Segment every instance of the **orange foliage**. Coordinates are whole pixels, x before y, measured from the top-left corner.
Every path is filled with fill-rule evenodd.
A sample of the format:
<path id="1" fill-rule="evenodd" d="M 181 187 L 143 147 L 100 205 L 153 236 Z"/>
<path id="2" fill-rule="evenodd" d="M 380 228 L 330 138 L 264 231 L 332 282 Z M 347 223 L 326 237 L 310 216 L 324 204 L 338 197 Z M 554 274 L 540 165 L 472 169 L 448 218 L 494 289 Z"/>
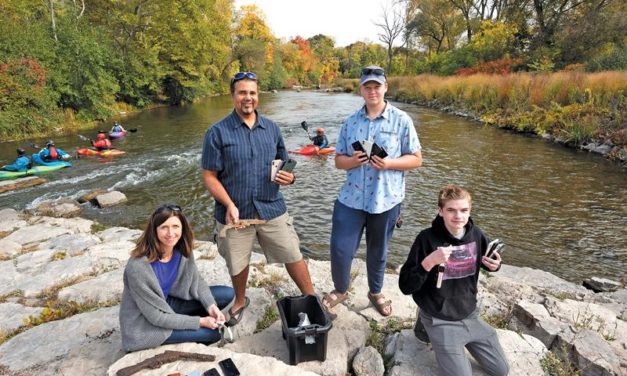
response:
<path id="1" fill-rule="evenodd" d="M 21 59 L 9 61 L 10 62 L 0 64 L 0 75 L 6 75 L 10 77 L 21 77 L 24 81 L 25 84 L 30 85 L 36 90 L 38 90 L 45 85 L 46 77 L 46 71 L 41 65 L 38 60 L 29 58 L 21 58 Z"/>

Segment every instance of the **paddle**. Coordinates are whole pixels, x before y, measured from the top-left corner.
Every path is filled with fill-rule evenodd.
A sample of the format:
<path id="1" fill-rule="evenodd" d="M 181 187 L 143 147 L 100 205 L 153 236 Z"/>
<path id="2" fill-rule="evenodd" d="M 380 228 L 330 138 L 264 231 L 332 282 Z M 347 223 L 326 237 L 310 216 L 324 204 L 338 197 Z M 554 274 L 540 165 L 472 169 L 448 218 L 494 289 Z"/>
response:
<path id="1" fill-rule="evenodd" d="M 132 129 L 127 129 L 128 132 L 134 133 L 138 131 L 138 129 L 136 128 L 130 128 Z"/>
<path id="2" fill-rule="evenodd" d="M 32 143 L 28 142 L 30 143 L 28 143 L 30 147 L 36 149 L 40 149 L 40 146 L 38 144 Z"/>
<path id="3" fill-rule="evenodd" d="M 84 141 L 88 141 L 92 142 L 90 141 L 92 140 L 87 137 L 83 135 L 79 134 L 78 133 L 78 137 L 82 140 Z"/>
<path id="4" fill-rule="evenodd" d="M 311 139 L 311 137 L 308 131 L 308 125 L 306 121 L 302 121 L 301 123 L 301 127 L 305 130 L 307 134 L 309 139 Z"/>

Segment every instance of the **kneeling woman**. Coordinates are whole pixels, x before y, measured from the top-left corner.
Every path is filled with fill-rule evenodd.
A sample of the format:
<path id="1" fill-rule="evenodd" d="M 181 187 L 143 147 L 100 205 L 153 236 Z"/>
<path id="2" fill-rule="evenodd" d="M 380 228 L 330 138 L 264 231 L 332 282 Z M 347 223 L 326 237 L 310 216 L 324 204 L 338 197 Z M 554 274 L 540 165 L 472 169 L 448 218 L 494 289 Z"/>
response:
<path id="1" fill-rule="evenodd" d="M 180 207 L 175 205 L 165 205 L 158 208 L 151 216 L 149 222 L 136 247 L 132 252 L 124 272 L 124 287 L 119 316 L 124 351 L 135 351 L 172 343 L 193 342 L 209 344 L 216 342 L 220 339 L 218 326 L 226 320 L 221 310 L 231 302 L 235 294 L 231 287 L 223 286 L 209 287 L 199 273 L 192 254 L 193 232 Z"/>

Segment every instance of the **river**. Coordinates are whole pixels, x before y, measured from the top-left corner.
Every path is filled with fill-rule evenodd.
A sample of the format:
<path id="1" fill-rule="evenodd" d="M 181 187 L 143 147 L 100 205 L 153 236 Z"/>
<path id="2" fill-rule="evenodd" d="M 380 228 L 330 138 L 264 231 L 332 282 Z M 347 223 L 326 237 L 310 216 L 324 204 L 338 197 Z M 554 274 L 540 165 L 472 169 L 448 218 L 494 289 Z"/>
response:
<path id="1" fill-rule="evenodd" d="M 597 155 L 570 149 L 540 139 L 480 125 L 464 119 L 408 104 L 394 103 L 413 117 L 423 149 L 424 166 L 407 174 L 407 194 L 402 209 L 404 225 L 396 230 L 390 246 L 389 262 L 393 266 L 403 262 L 417 233 L 429 225 L 437 212 L 436 192 L 445 184 L 454 183 L 467 187 L 473 194 L 473 220 L 491 236 L 506 241 L 504 261 L 513 265 L 540 268 L 577 283 L 590 275 L 617 279 L 625 276 L 627 260 L 627 211 L 626 200 L 627 174 L 618 166 Z M 199 176 L 201 142 L 208 126 L 226 115 L 233 108 L 229 96 L 208 98 L 196 104 L 180 107 L 153 109 L 117 119 L 127 128 L 137 128 L 137 132 L 115 143 L 126 155 L 108 159 L 89 157 L 73 160 L 74 166 L 47 176 L 50 181 L 45 185 L 0 194 L 0 208 L 28 209 L 45 200 L 78 196 L 96 189 L 115 189 L 127 194 L 128 204 L 102 210 L 85 205 L 82 215 L 108 226 L 143 227 L 148 216 L 155 207 L 164 202 L 175 202 L 182 206 L 192 222 L 198 239 L 211 239 L 213 228 L 213 200 L 208 196 Z M 304 247 L 317 259 L 328 259 L 331 215 L 333 203 L 346 174 L 334 168 L 333 157 L 294 156 L 298 163 L 295 172 L 298 178 L 296 185 L 282 188 Z M 363 103 L 359 95 L 286 91 L 272 94 L 261 94 L 260 111 L 280 124 L 288 149 L 296 149 L 309 141 L 299 123 L 305 119 L 310 125 L 310 130 L 323 125 L 333 145 L 343 120 Z M 54 136 L 55 144 L 70 153 L 86 145 L 77 135 Z M 1 142 L 0 147 L 0 164 L 10 163 L 14 159 L 16 146 L 28 146 L 27 142 Z M 83 131 L 84 135 L 93 137 L 97 129 Z M 45 139 L 34 139 L 29 142 L 44 144 Z M 358 255 L 364 256 L 363 242 Z"/>

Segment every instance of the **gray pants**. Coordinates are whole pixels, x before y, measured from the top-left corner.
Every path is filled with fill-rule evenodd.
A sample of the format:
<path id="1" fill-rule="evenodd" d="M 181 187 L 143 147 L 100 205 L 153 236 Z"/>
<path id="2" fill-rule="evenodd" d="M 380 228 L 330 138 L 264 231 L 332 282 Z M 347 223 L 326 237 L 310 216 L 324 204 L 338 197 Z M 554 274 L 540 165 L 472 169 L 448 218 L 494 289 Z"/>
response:
<path id="1" fill-rule="evenodd" d="M 506 357 L 501 347 L 495 330 L 481 319 L 477 309 L 465 319 L 458 321 L 447 321 L 432 317 L 421 309 L 419 318 L 425 327 L 432 345 L 442 375 L 451 376 L 470 376 L 472 372 L 470 361 L 465 357 L 464 346 L 488 374 L 495 376 L 504 376 L 508 374 L 509 368 Z"/>

